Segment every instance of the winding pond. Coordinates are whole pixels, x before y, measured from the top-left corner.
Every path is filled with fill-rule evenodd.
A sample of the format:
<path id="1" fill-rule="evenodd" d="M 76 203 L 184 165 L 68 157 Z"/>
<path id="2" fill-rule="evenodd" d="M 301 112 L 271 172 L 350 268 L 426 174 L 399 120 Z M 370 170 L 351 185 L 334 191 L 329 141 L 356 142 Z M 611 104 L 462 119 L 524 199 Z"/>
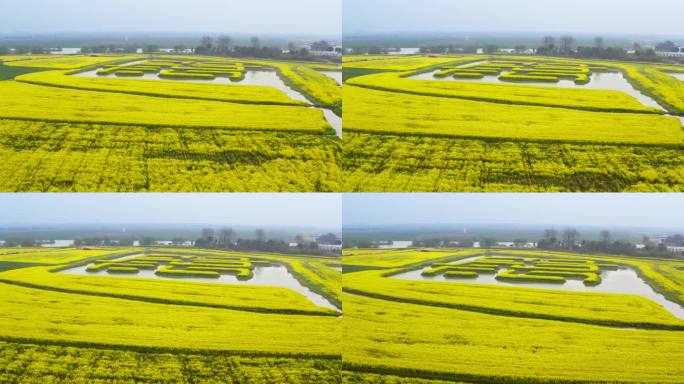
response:
<path id="1" fill-rule="evenodd" d="M 602 271 L 601 276 L 602 280 L 600 284 L 595 286 L 585 286 L 582 281 L 569 279 L 563 284 L 555 284 L 535 282 L 517 282 L 496 280 L 495 274 L 479 274 L 477 278 L 447 278 L 442 275 L 432 276 L 422 276 L 422 271 L 431 268 L 428 267 L 392 275 L 391 278 L 465 283 L 482 284 L 536 288 L 590 292 L 616 293 L 640 295 L 654 301 L 679 318 L 684 318 L 684 307 L 669 300 L 657 292 L 632 269 L 625 267 L 612 271 Z M 455 261 L 454 264 L 477 259 L 481 256 L 476 256 Z"/>
<path id="2" fill-rule="evenodd" d="M 652 98 L 642 93 L 633 87 L 621 72 L 599 72 L 591 74 L 591 80 L 588 84 L 582 85 L 578 85 L 573 80 L 562 79 L 556 83 L 520 82 L 513 83 L 505 81 L 499 80 L 498 75 L 486 75 L 482 78 L 478 79 L 457 79 L 450 76 L 439 78 L 433 76 L 438 70 L 420 74 L 408 77 L 411 79 L 422 80 L 453 81 L 458 82 L 494 83 L 505 84 L 517 84 L 529 86 L 552 87 L 587 89 L 612 90 L 618 91 L 626 93 L 640 101 L 644 105 L 657 108 L 664 111 L 665 109 Z M 503 74 L 509 71 L 502 71 Z"/>
<path id="3" fill-rule="evenodd" d="M 277 71 L 273 70 L 246 70 L 244 80 L 238 81 L 232 81 L 228 78 L 224 77 L 217 77 L 211 80 L 195 79 L 170 79 L 160 78 L 158 73 L 144 73 L 143 76 L 129 77 L 117 77 L 115 74 L 101 75 L 96 74 L 101 69 L 97 69 L 91 70 L 73 74 L 72 76 L 77 76 L 95 78 L 119 78 L 143 80 L 168 81 L 176 81 L 197 83 L 233 85 L 237 84 L 242 85 L 266 86 L 273 87 L 282 91 L 292 99 L 312 104 L 303 94 L 288 86 L 278 75 Z M 335 130 L 337 136 L 342 137 L 342 119 L 331 110 L 328 109 L 318 108 L 324 112 L 324 117 Z M 139 64 L 145 60 L 126 63 L 121 67 Z M 341 81 L 341 72 L 332 72 L 338 73 Z"/>
<path id="4" fill-rule="evenodd" d="M 136 274 L 111 274 L 105 271 L 89 272 L 85 270 L 90 264 L 86 265 L 62 270 L 59 273 L 94 276 L 105 276 L 115 278 L 132 278 L 155 279 L 182 281 L 188 281 L 204 283 L 231 284 L 236 284 L 279 287 L 291 289 L 303 295 L 315 305 L 335 310 L 340 310 L 337 307 L 321 295 L 313 291 L 298 281 L 289 271 L 286 266 L 282 265 L 265 267 L 259 266 L 255 267 L 253 271 L 253 277 L 248 280 L 238 280 L 236 276 L 223 274 L 218 278 L 210 278 L 188 277 L 176 278 L 155 275 L 155 270 L 141 270 Z M 143 254 L 135 254 L 112 260 L 122 261 L 140 256 Z"/>
<path id="5" fill-rule="evenodd" d="M 421 80 L 486 83 L 513 84 L 517 84 L 529 86 L 552 87 L 586 89 L 609 90 L 619 91 L 627 94 L 639 100 L 643 105 L 656 108 L 662 111 L 668 111 L 656 101 L 656 100 L 636 89 L 627 79 L 622 72 L 596 72 L 591 75 L 591 80 L 588 84 L 580 85 L 571 80 L 562 79 L 556 83 L 522 82 L 515 82 L 515 83 L 499 80 L 497 75 L 486 75 L 482 78 L 478 79 L 471 79 L 455 78 L 451 76 L 443 77 L 433 77 L 440 70 L 436 70 L 407 77 L 410 79 Z M 484 60 L 455 66 L 458 67 L 464 67 L 481 64 L 488 61 Z M 670 75 L 684 81 L 684 73 L 667 73 Z M 678 118 L 684 128 L 684 116 L 679 116 L 667 114 L 666 115 Z M 509 72 L 507 69 L 501 72 L 504 73 Z"/>

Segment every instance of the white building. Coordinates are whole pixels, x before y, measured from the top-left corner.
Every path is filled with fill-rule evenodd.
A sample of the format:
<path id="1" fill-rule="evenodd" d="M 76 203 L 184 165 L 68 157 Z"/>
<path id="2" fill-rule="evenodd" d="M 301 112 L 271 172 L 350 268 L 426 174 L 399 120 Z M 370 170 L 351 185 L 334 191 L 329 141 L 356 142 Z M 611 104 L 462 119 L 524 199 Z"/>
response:
<path id="1" fill-rule="evenodd" d="M 320 249 L 337 251 L 341 251 L 342 249 L 342 245 L 341 243 L 339 244 L 318 244 L 318 246 Z"/>
<path id="2" fill-rule="evenodd" d="M 497 245 L 505 247 L 512 247 L 510 248 L 516 247 L 515 243 L 513 242 L 497 242 Z M 538 243 L 532 242 L 525 242 L 527 243 L 523 244 L 521 248 L 526 248 L 530 249 L 532 248 L 536 248 L 537 244 Z"/>
<path id="3" fill-rule="evenodd" d="M 530 48 L 525 49 L 521 51 L 516 50 L 518 49 L 512 48 L 502 48 L 498 50 L 500 53 L 513 54 L 520 54 L 531 55 L 536 54 L 536 49 Z"/>
<path id="4" fill-rule="evenodd" d="M 309 54 L 315 56 L 331 56 L 329 57 L 338 56 L 342 56 L 342 52 L 343 52 L 342 46 L 336 45 L 334 46 L 330 46 L 328 49 L 324 50 L 315 50 L 311 49 L 311 46 L 309 46 Z"/>
<path id="5" fill-rule="evenodd" d="M 420 48 L 399 48 L 395 50 L 393 50 L 388 52 L 388 54 L 393 55 L 412 55 L 419 54 L 420 52 Z"/>
<path id="6" fill-rule="evenodd" d="M 657 56 L 666 57 L 684 57 L 684 47 L 679 47 L 678 46 L 677 51 L 672 52 L 658 51 L 655 52 Z"/>

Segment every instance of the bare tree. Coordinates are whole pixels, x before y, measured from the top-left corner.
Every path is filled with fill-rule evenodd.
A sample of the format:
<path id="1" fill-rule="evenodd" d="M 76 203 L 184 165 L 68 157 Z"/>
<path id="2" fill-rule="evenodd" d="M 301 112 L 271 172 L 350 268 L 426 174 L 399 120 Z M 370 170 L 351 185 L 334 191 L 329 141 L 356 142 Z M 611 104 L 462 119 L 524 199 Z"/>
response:
<path id="1" fill-rule="evenodd" d="M 519 248 L 523 248 L 527 243 L 527 241 L 528 240 L 520 238 L 522 239 L 515 239 L 513 242 L 515 247 Z"/>
<path id="2" fill-rule="evenodd" d="M 576 42 L 575 38 L 569 35 L 565 35 L 560 38 L 559 42 L 559 46 L 561 53 L 567 54 L 571 52 Z"/>
<path id="3" fill-rule="evenodd" d="M 542 41 L 543 46 L 548 49 L 551 50 L 555 49 L 555 43 L 556 41 L 554 37 L 552 36 L 545 36 Z"/>
<path id="4" fill-rule="evenodd" d="M 565 248 L 572 249 L 575 247 L 579 237 L 579 233 L 576 229 L 570 228 L 566 228 L 568 229 L 563 230 L 562 237 L 563 235 L 563 243 L 565 247 Z"/>
<path id="5" fill-rule="evenodd" d="M 203 36 L 201 39 L 201 44 L 205 49 L 209 50 L 212 48 L 213 44 L 213 38 L 209 36 Z"/>
<path id="6" fill-rule="evenodd" d="M 255 232 L 255 234 L 257 241 L 264 242 L 266 239 L 266 235 L 264 230 L 262 229 L 257 229 Z"/>
<path id="7" fill-rule="evenodd" d="M 594 39 L 594 43 L 595 47 L 599 49 L 599 50 L 603 50 L 605 46 L 604 40 L 603 37 L 595 37 Z"/>
<path id="8" fill-rule="evenodd" d="M 231 37 L 227 35 L 222 35 L 217 38 L 217 48 L 220 53 L 227 53 L 232 45 L 232 41 L 233 41 Z"/>
<path id="9" fill-rule="evenodd" d="M 554 229 L 546 229 L 544 232 L 544 238 L 548 240 L 555 239 L 559 238 L 558 237 L 558 231 Z"/>
<path id="10" fill-rule="evenodd" d="M 215 230 L 212 228 L 204 228 L 201 230 L 202 238 L 208 241 L 213 241 L 215 234 Z"/>
<path id="11" fill-rule="evenodd" d="M 606 244 L 610 243 L 611 239 L 611 235 L 610 231 L 606 230 L 602 230 L 600 233 L 600 235 L 602 243 Z"/>
<path id="12" fill-rule="evenodd" d="M 235 233 L 233 229 L 228 227 L 224 227 L 219 230 L 219 241 L 221 246 L 226 247 L 229 245 Z"/>
<path id="13" fill-rule="evenodd" d="M 260 47 L 260 39 L 257 37 L 252 37 L 250 40 L 252 48 L 254 48 L 256 49 Z"/>
<path id="14" fill-rule="evenodd" d="M 661 42 L 657 44 L 656 45 L 656 50 L 660 51 L 669 52 L 675 51 L 677 50 L 677 46 L 674 42 L 667 40 L 669 41 Z"/>

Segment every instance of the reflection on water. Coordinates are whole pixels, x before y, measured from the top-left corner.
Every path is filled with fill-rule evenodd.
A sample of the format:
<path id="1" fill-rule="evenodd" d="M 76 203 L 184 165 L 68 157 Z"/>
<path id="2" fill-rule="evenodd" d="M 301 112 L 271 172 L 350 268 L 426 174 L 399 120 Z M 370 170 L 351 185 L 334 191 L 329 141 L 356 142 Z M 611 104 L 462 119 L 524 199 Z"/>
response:
<path id="1" fill-rule="evenodd" d="M 338 85 L 341 85 L 342 83 L 342 72 L 340 71 L 319 71 L 322 73 L 336 81 Z"/>
<path id="2" fill-rule="evenodd" d="M 596 72 L 591 75 L 591 80 L 588 84 L 582 85 L 578 85 L 573 80 L 562 79 L 555 83 L 519 82 L 514 83 L 527 86 L 553 87 L 587 89 L 611 90 L 620 91 L 636 98 L 644 105 L 664 110 L 655 100 L 639 91 L 633 87 L 621 72 Z M 451 81 L 458 82 L 471 82 L 486 83 L 513 84 L 510 82 L 499 80 L 498 75 L 486 75 L 480 79 L 457 79 L 451 76 L 439 78 L 434 76 L 437 71 L 410 76 L 409 79 L 424 80 Z M 501 71 L 504 73 L 509 71 Z M 467 64 L 468 66 L 474 64 Z"/>
<path id="3" fill-rule="evenodd" d="M 627 268 L 611 271 L 602 271 L 601 276 L 602 280 L 600 284 L 595 286 L 585 286 L 582 281 L 569 279 L 563 284 L 555 284 L 536 282 L 524 282 L 502 281 L 496 279 L 494 274 L 479 274 L 477 278 L 447 278 L 442 275 L 432 276 L 422 276 L 422 271 L 431 267 L 427 267 L 422 269 L 406 272 L 391 276 L 393 278 L 417 280 L 443 281 L 465 283 L 487 284 L 531 288 L 542 288 L 546 289 L 591 292 L 618 293 L 640 295 L 652 300 L 665 308 L 677 317 L 684 318 L 684 307 L 667 299 L 656 291 L 642 279 L 638 275 L 633 269 Z M 454 263 L 460 263 L 479 258 L 479 256 L 460 260 Z"/>
<path id="4" fill-rule="evenodd" d="M 96 78 L 117 78 L 143 80 L 168 81 L 176 81 L 208 84 L 243 85 L 268 86 L 273 87 L 282 91 L 292 99 L 311 104 L 311 102 L 301 93 L 290 87 L 280 78 L 275 70 L 246 70 L 244 80 L 238 81 L 232 81 L 226 77 L 217 77 L 214 79 L 169 79 L 159 77 L 158 73 L 144 73 L 143 76 L 127 77 L 119 77 L 112 73 L 105 75 L 98 75 L 97 72 L 101 69 L 96 69 L 73 74 L 73 76 L 78 76 Z M 342 123 L 341 118 L 336 115 L 330 110 L 322 109 L 325 117 L 328 122 L 335 130 L 340 138 L 342 134 Z M 124 66 L 134 65 L 144 61 L 127 62 Z M 330 72 L 339 74 L 341 85 L 341 72 Z"/>
<path id="5" fill-rule="evenodd" d="M 290 273 L 286 267 L 281 265 L 264 267 L 258 266 L 254 268 L 253 272 L 254 276 L 248 280 L 238 280 L 236 276 L 223 274 L 218 278 L 210 278 L 188 277 L 176 278 L 155 275 L 155 270 L 141 270 L 136 274 L 110 274 L 105 271 L 89 272 L 85 270 L 89 265 L 85 265 L 60 271 L 59 273 L 75 274 L 80 275 L 117 277 L 158 279 L 180 281 L 188 281 L 206 283 L 231 284 L 236 284 L 279 287 L 288 288 L 300 293 L 306 297 L 316 305 L 335 310 L 339 310 L 335 306 L 324 297 L 314 292 L 300 282 Z M 140 256 L 140 254 L 136 254 L 123 257 L 115 260 L 121 261 Z"/>

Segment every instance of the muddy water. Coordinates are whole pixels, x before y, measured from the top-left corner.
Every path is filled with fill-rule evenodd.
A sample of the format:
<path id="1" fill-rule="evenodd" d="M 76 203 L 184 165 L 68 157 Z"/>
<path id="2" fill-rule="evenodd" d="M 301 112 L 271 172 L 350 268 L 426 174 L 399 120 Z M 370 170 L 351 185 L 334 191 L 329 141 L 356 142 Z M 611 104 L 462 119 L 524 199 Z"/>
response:
<path id="1" fill-rule="evenodd" d="M 494 274 L 479 274 L 477 278 L 447 278 L 442 275 L 434 276 L 422 276 L 422 271 L 431 268 L 427 267 L 422 269 L 401 273 L 390 277 L 394 278 L 416 280 L 441 281 L 465 283 L 486 284 L 532 288 L 536 288 L 590 292 L 616 293 L 640 295 L 654 301 L 679 318 L 684 318 L 684 308 L 678 304 L 669 300 L 657 292 L 631 268 L 624 268 L 614 271 L 605 271 L 601 272 L 602 283 L 596 286 L 585 286 L 582 281 L 569 279 L 563 284 L 556 284 L 533 282 L 497 281 Z M 479 258 L 480 256 L 458 260 L 454 264 Z"/>
<path id="2" fill-rule="evenodd" d="M 207 283 L 230 284 L 236 284 L 279 287 L 291 289 L 305 296 L 315 305 L 335 310 L 339 309 L 324 297 L 314 292 L 304 285 L 299 282 L 288 270 L 285 266 L 255 267 L 253 271 L 254 275 L 250 280 L 238 280 L 236 276 L 222 274 L 218 279 L 212 278 L 184 277 L 178 278 L 159 276 L 155 274 L 155 270 L 141 270 L 136 274 L 110 274 L 105 271 L 91 272 L 86 271 L 87 265 L 59 271 L 59 273 L 94 276 L 103 276 L 116 278 L 120 277 L 131 278 L 141 278 L 196 282 Z M 141 255 L 129 255 L 115 260 L 127 260 Z"/>

